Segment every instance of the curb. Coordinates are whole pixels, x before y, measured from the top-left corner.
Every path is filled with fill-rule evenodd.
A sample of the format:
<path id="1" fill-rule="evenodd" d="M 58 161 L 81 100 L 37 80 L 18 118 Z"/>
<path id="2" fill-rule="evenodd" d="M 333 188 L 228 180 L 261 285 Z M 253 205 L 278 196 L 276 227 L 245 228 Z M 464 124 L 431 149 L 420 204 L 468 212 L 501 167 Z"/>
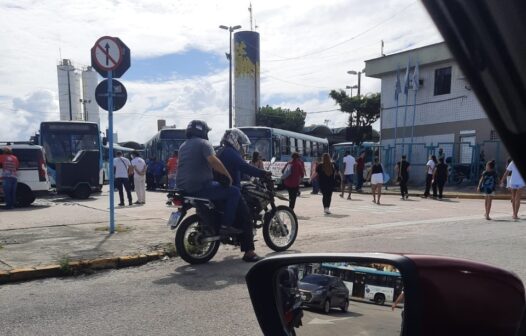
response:
<path id="1" fill-rule="evenodd" d="M 480 194 L 456 193 L 452 193 L 443 196 L 443 198 L 452 199 L 458 198 L 459 199 L 477 199 L 484 200 L 485 196 Z M 493 196 L 493 200 L 510 200 L 511 195 L 507 194 L 499 194 Z M 398 196 L 401 194 L 398 192 L 388 191 L 382 190 L 382 195 Z M 410 190 L 409 195 L 410 197 L 423 198 L 423 192 L 419 193 L 411 192 Z M 353 191 L 353 194 L 360 194 L 371 195 L 373 194 L 369 191 L 360 192 L 360 193 Z M 432 200 L 434 198 L 430 197 L 428 198 Z M 523 196 L 522 199 L 526 199 Z"/>
<path id="2" fill-rule="evenodd" d="M 66 264 L 58 265 L 52 265 L 23 268 L 6 271 L 0 271 L 0 285 L 10 283 L 14 283 L 46 278 L 75 276 L 83 274 L 92 274 L 95 270 L 117 269 L 129 267 L 140 266 L 152 261 L 160 260 L 166 257 L 174 257 L 173 253 L 162 250 L 144 254 L 99 258 L 87 260 L 80 260 L 70 261 Z"/>

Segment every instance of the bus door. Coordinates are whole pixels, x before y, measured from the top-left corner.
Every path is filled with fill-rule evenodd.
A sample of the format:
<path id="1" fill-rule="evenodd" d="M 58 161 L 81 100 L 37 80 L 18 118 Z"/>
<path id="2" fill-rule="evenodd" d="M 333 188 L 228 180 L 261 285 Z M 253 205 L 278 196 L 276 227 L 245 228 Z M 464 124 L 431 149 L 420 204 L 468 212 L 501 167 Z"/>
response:
<path id="1" fill-rule="evenodd" d="M 363 273 L 356 273 L 355 272 L 354 277 L 352 296 L 359 297 L 364 297 L 365 295 L 365 281 L 366 275 Z"/>

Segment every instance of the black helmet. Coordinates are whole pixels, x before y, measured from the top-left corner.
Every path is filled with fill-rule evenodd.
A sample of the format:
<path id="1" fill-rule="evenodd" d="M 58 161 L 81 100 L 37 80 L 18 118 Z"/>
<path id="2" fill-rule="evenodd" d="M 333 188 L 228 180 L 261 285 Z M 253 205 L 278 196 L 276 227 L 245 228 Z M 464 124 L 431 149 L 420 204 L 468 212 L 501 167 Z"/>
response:
<path id="1" fill-rule="evenodd" d="M 186 129 L 186 137 L 189 139 L 193 137 L 197 137 L 208 140 L 208 132 L 212 129 L 210 128 L 209 128 L 206 122 L 201 120 L 192 120 L 188 125 Z"/>

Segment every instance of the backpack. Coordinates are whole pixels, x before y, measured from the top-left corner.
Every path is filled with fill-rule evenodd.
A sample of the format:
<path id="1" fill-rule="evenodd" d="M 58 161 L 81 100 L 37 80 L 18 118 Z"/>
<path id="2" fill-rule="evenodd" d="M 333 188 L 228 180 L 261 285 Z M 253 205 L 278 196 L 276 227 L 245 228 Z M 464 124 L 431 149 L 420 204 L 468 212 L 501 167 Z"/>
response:
<path id="1" fill-rule="evenodd" d="M 486 192 L 490 192 L 494 190 L 496 185 L 496 181 L 495 180 L 496 174 L 491 174 L 485 173 L 481 182 L 481 185 L 479 186 L 480 190 Z"/>

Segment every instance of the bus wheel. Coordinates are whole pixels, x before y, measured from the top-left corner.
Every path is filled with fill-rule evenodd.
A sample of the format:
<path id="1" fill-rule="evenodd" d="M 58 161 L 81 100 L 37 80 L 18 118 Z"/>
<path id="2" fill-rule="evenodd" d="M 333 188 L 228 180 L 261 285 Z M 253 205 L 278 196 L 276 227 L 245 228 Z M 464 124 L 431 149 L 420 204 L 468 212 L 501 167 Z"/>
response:
<path id="1" fill-rule="evenodd" d="M 383 305 L 385 302 L 385 296 L 382 294 L 376 294 L 374 298 L 374 302 L 379 305 Z"/>
<path id="2" fill-rule="evenodd" d="M 73 197 L 79 199 L 86 199 L 90 197 L 91 191 L 90 187 L 88 185 L 84 184 L 79 184 L 75 189 L 73 193 Z"/>
<path id="3" fill-rule="evenodd" d="M 34 194 L 28 186 L 24 184 L 17 184 L 16 199 L 16 206 L 19 207 L 27 207 L 31 205 L 34 202 L 35 198 Z"/>

